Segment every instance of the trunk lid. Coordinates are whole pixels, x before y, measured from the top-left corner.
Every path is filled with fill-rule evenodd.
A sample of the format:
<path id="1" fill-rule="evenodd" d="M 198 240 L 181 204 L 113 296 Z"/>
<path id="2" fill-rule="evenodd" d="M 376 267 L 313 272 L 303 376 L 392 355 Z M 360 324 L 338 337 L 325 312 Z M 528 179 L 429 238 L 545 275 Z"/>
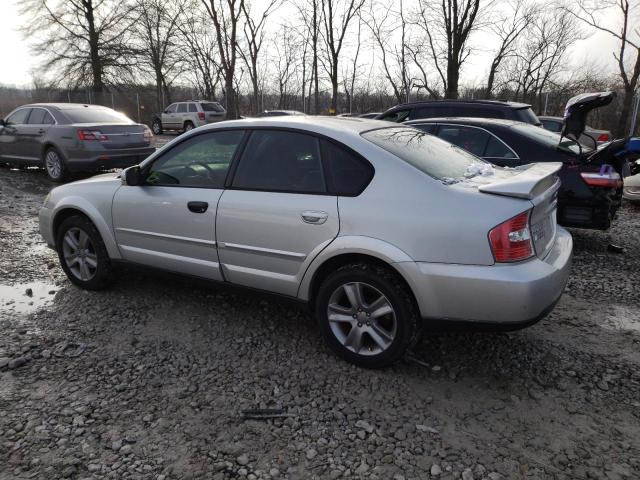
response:
<path id="1" fill-rule="evenodd" d="M 557 197 L 561 182 L 556 173 L 562 168 L 562 163 L 556 162 L 537 163 L 511 169 L 494 167 L 495 175 L 480 175 L 461 182 L 467 186 L 476 186 L 479 192 L 529 200 L 533 205 L 530 217 L 530 230 L 536 254 L 539 258 L 544 258 L 553 246 L 555 240 L 557 227 L 556 213 L 557 207 Z"/>
<path id="2" fill-rule="evenodd" d="M 150 142 L 144 137 L 145 126 L 138 124 L 107 124 L 93 123 L 91 124 L 75 124 L 78 130 L 98 131 L 107 136 L 107 140 L 100 141 L 100 144 L 107 149 L 113 149 L 132 148 L 149 146 Z"/>

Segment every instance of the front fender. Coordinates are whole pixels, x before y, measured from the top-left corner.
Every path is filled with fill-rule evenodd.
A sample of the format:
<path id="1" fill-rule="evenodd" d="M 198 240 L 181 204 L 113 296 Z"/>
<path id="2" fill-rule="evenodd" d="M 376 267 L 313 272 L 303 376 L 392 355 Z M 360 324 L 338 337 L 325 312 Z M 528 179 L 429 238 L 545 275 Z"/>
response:
<path id="1" fill-rule="evenodd" d="M 55 238 L 54 226 L 58 215 L 65 210 L 69 209 L 78 210 L 88 217 L 96 227 L 99 232 L 106 247 L 110 259 L 120 259 L 121 256 L 114 237 L 111 222 L 111 202 L 102 204 L 97 207 L 81 196 L 73 195 L 62 197 L 57 201 L 53 211 L 52 220 L 50 226 L 52 238 Z"/>
<path id="2" fill-rule="evenodd" d="M 311 262 L 304 275 L 298 290 L 298 298 L 304 301 L 308 301 L 312 297 L 311 287 L 314 276 L 320 267 L 326 262 L 340 255 L 349 254 L 358 254 L 373 257 L 390 265 L 396 263 L 407 262 L 414 263 L 414 260 L 406 253 L 397 247 L 380 239 L 364 236 L 339 236 L 330 244 Z"/>

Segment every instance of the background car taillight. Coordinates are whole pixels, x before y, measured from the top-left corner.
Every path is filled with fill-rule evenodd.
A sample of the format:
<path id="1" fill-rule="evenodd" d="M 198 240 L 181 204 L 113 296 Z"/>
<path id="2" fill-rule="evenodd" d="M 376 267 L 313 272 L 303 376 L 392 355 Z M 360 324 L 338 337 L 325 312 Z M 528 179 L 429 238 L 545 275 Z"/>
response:
<path id="1" fill-rule="evenodd" d="M 529 224 L 529 219 L 530 211 L 526 211 L 512 218 L 493 228 L 489 233 L 489 242 L 496 262 L 514 262 L 526 259 L 532 257 L 534 253 Z"/>
<path id="2" fill-rule="evenodd" d="M 596 187 L 611 188 L 616 189 L 621 188 L 623 184 L 622 180 L 620 176 L 617 172 L 613 171 L 605 173 L 593 172 L 585 172 L 581 173 L 581 177 L 589 186 Z"/>
<path id="3" fill-rule="evenodd" d="M 143 134 L 144 140 L 150 144 L 153 138 L 153 134 L 151 130 L 147 127 L 145 126 Z"/>
<path id="4" fill-rule="evenodd" d="M 610 138 L 609 134 L 603 133 L 604 134 L 600 134 L 597 139 L 597 142 L 607 142 L 611 139 Z"/>
<path id="5" fill-rule="evenodd" d="M 104 141 L 108 140 L 108 136 L 97 130 L 89 130 L 83 129 L 78 131 L 78 136 L 80 140 L 85 141 Z"/>
<path id="6" fill-rule="evenodd" d="M 198 112 L 198 118 L 201 120 L 205 120 L 205 113 L 203 112 Z"/>

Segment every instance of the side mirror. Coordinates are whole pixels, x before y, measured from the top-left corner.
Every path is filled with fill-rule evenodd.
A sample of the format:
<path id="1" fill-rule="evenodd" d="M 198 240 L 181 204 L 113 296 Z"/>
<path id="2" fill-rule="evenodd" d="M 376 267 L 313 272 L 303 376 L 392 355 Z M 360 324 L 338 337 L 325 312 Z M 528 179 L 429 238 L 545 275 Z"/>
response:
<path id="1" fill-rule="evenodd" d="M 135 165 L 124 170 L 121 175 L 122 184 L 129 186 L 136 186 L 142 184 L 142 179 L 141 170 L 139 165 Z"/>

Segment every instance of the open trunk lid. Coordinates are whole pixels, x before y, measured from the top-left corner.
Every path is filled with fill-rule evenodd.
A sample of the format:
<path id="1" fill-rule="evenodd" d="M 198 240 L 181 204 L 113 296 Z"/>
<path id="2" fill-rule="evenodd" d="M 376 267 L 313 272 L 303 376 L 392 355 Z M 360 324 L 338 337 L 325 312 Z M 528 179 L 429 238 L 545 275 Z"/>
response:
<path id="1" fill-rule="evenodd" d="M 562 163 L 556 162 L 549 163 L 537 163 L 511 169 L 494 167 L 495 175 L 473 177 L 464 182 L 469 186 L 474 183 L 479 192 L 529 200 L 533 205 L 530 217 L 530 228 L 534 246 L 538 258 L 544 258 L 552 248 L 555 240 L 557 225 L 556 213 L 557 207 L 557 196 L 561 183 L 556 173 L 562 168 Z"/>

